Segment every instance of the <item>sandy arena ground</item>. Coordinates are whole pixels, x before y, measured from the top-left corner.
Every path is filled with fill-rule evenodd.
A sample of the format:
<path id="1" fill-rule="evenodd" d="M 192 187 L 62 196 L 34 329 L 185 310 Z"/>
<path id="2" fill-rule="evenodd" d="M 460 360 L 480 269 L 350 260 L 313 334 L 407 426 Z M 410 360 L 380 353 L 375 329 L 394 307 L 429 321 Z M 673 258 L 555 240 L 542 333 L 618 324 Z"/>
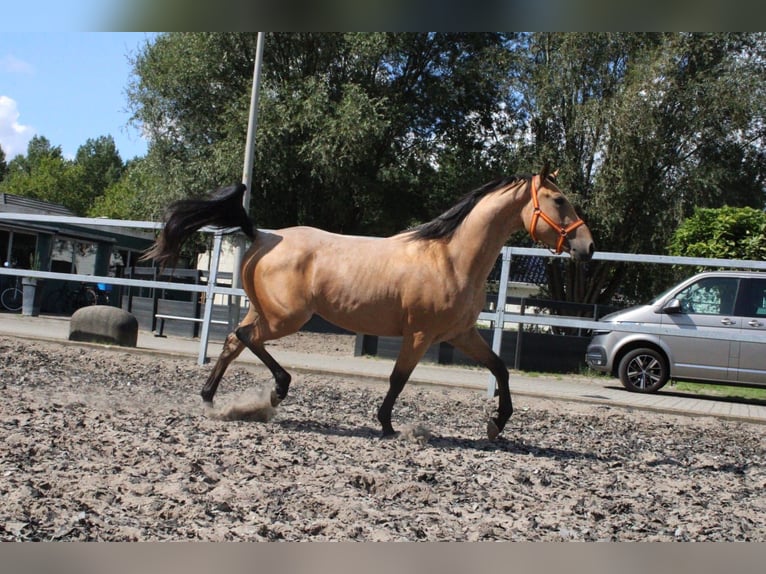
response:
<path id="1" fill-rule="evenodd" d="M 398 439 L 381 440 L 375 414 L 387 386 L 324 375 L 295 375 L 289 396 L 269 421 L 221 420 L 227 412 L 253 419 L 250 407 L 272 383 L 265 369 L 234 363 L 221 383 L 214 411 L 204 409 L 198 394 L 210 368 L 197 366 L 188 358 L 170 359 L 93 347 L 0 338 L 0 421 L 4 443 L 0 456 L 0 540 L 212 540 L 447 540 L 557 540 L 766 541 L 766 427 L 760 425 L 653 413 L 516 396 L 516 411 L 500 439 L 490 443 L 485 437 L 486 420 L 496 406 L 481 391 L 409 385 L 394 408 L 394 425 L 403 432 Z M 299 334 L 274 345 L 328 353 L 350 353 L 354 342 L 349 337 Z"/>

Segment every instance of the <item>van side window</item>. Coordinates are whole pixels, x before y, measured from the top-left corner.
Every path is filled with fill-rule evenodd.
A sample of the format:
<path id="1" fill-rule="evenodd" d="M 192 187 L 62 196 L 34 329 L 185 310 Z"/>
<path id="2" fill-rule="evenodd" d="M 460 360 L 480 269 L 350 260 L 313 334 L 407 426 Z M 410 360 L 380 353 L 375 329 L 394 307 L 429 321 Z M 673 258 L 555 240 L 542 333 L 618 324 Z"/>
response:
<path id="1" fill-rule="evenodd" d="M 710 277 L 702 279 L 687 287 L 676 295 L 681 304 L 682 313 L 693 314 L 718 315 L 729 315 L 733 314 L 736 295 L 739 280 L 735 278 L 719 277 Z"/>
<path id="2" fill-rule="evenodd" d="M 737 314 L 746 317 L 758 317 L 762 318 L 766 317 L 766 279 L 747 279 L 744 283 L 741 295 Z"/>

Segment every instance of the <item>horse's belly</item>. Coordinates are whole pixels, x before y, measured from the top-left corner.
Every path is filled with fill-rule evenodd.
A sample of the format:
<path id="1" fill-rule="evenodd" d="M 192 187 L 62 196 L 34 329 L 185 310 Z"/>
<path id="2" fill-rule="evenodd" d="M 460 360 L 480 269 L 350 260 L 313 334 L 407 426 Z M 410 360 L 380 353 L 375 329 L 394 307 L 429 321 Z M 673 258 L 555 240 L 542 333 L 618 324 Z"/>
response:
<path id="1" fill-rule="evenodd" d="M 327 320 L 349 331 L 381 336 L 399 336 L 406 332 L 427 332 L 440 340 L 447 340 L 473 327 L 481 307 L 476 308 L 462 297 L 439 298 L 435 297 L 419 297 L 410 299 L 392 295 L 362 299 L 349 297 L 329 300 L 315 301 L 315 312 Z"/>
<path id="2" fill-rule="evenodd" d="M 326 320 L 338 326 L 351 332 L 382 336 L 400 336 L 403 331 L 403 320 L 401 308 L 391 304 L 387 305 L 379 303 L 371 304 L 341 305 L 317 305 L 316 313 Z"/>

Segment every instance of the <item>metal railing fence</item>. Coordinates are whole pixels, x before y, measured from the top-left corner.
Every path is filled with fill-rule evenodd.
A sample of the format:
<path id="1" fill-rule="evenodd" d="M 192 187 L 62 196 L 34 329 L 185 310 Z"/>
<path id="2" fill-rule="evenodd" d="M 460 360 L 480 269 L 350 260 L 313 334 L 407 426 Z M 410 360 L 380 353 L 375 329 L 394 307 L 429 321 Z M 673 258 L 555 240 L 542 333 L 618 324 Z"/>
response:
<path id="1" fill-rule="evenodd" d="M 214 299 L 216 294 L 239 296 L 245 296 L 244 290 L 235 288 L 216 285 L 223 236 L 228 230 L 204 228 L 200 232 L 212 233 L 214 237 L 210 272 L 207 285 L 197 285 L 160 281 L 77 274 L 59 273 L 13 268 L 0 268 L 0 276 L 19 276 L 42 279 L 54 279 L 68 281 L 100 283 L 132 287 L 142 287 L 200 293 L 205 293 L 205 303 L 203 313 L 198 356 L 198 364 L 207 362 L 207 351 Z M 0 220 L 71 224 L 89 227 L 114 227 L 128 229 L 144 229 L 157 230 L 162 228 L 162 224 L 154 222 L 44 215 L 16 213 L 0 213 Z"/>

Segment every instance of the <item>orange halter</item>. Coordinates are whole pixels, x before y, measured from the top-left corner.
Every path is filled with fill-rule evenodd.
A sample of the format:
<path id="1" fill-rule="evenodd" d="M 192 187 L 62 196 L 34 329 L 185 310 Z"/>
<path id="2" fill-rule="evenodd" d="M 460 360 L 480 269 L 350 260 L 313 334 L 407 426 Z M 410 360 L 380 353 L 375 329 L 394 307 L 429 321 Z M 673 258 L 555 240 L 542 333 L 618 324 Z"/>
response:
<path id="1" fill-rule="evenodd" d="M 558 230 L 559 236 L 556 246 L 556 250 L 552 252 L 559 255 L 563 250 L 564 242 L 567 238 L 568 234 L 585 223 L 579 216 L 576 221 L 565 227 L 561 224 L 556 223 L 552 218 L 542 211 L 539 205 L 538 192 L 538 186 L 535 186 L 535 176 L 533 176 L 531 182 L 531 192 L 534 209 L 529 232 L 534 242 L 539 242 L 535 234 L 535 230 L 539 219 L 541 218 L 552 227 Z"/>

